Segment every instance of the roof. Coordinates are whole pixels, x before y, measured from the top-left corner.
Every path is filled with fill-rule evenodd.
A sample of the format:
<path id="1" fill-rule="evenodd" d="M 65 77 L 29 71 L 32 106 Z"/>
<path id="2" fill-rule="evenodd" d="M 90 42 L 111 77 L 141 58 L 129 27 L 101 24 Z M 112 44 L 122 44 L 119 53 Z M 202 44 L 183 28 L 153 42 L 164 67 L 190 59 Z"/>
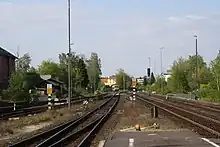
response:
<path id="1" fill-rule="evenodd" d="M 1 47 L 0 48 L 0 56 L 4 56 L 8 57 L 17 58 L 16 56 L 7 51 Z"/>

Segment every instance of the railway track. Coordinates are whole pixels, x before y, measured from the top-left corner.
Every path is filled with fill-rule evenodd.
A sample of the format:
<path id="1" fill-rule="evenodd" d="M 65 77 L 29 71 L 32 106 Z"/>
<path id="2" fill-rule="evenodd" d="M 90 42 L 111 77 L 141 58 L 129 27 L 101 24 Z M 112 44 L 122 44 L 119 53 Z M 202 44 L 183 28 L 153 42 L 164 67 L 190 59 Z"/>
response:
<path id="1" fill-rule="evenodd" d="M 17 143 L 10 145 L 10 147 L 23 147 L 30 146 L 43 147 L 47 146 L 48 147 L 65 146 L 69 144 L 72 146 L 86 146 L 91 143 L 93 136 L 99 128 L 105 121 L 107 117 L 116 105 L 118 101 L 119 97 L 114 94 L 113 96 L 94 109 L 87 113 L 81 117 L 75 119 L 50 130 L 21 141 Z"/>
<path id="2" fill-rule="evenodd" d="M 177 105 L 173 103 L 167 103 L 166 101 L 162 101 L 157 99 L 148 98 L 138 95 L 138 99 L 152 105 L 156 106 L 160 109 L 176 117 L 189 123 L 195 127 L 199 130 L 203 131 L 198 133 L 207 135 L 207 132 L 209 137 L 220 138 L 220 121 L 212 118 L 207 115 L 202 115 L 197 111 L 192 111 L 186 107 L 181 107 L 180 104 Z"/>
<path id="3" fill-rule="evenodd" d="M 45 111 L 48 110 L 48 105 L 41 105 L 39 106 L 27 107 L 15 110 L 16 111 L 5 112 L 7 113 L 1 113 L 0 116 L 0 120 L 7 120 L 9 118 L 16 117 L 27 116 L 25 115 L 40 113 Z M 63 100 L 59 101 L 54 101 L 53 104 L 53 108 L 56 109 L 62 108 L 67 106 L 66 100 Z M 80 103 L 86 99 L 94 98 L 96 97 L 83 97 L 85 98 L 77 99 L 73 99 L 71 100 L 71 104 L 75 104 Z M 103 95 L 101 96 L 107 98 L 108 97 L 110 96 L 105 94 Z"/>
<path id="4" fill-rule="evenodd" d="M 220 110 L 220 104 L 208 102 L 201 101 L 190 99 L 183 99 L 177 98 L 174 96 L 168 96 L 169 98 L 169 100 L 174 101 L 184 102 L 192 104 L 200 105 L 202 107 L 206 107 L 210 109 L 210 108 L 212 109 L 216 109 Z M 165 99 L 166 97 L 167 96 L 157 95 L 152 95 L 153 97 L 158 98 Z"/>
<path id="5" fill-rule="evenodd" d="M 6 113 L 4 113 L 0 114 L 0 120 L 7 120 L 9 118 L 16 117 L 27 116 L 25 115 L 40 113 L 45 111 L 48 110 L 48 105 L 44 105 L 42 106 L 37 106 L 25 108 L 10 112 Z M 65 107 L 68 105 L 65 103 L 61 103 L 58 105 L 54 105 L 55 110 L 56 109 Z M 76 100 L 74 101 L 73 101 L 70 103 L 74 104 L 82 102 L 84 100 Z"/>

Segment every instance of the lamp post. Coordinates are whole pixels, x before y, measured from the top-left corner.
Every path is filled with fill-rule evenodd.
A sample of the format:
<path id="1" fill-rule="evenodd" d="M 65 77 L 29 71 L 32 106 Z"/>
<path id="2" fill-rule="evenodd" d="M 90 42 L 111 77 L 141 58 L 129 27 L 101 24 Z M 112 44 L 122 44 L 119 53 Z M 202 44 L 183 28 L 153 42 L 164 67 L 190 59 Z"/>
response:
<path id="1" fill-rule="evenodd" d="M 149 63 L 149 68 L 151 68 L 151 57 L 148 57 Z"/>
<path id="2" fill-rule="evenodd" d="M 198 89 L 199 88 L 198 77 L 198 42 L 197 35 L 194 35 L 194 36 L 196 43 L 196 68 L 195 66 L 196 70 L 196 88 Z"/>
<path id="3" fill-rule="evenodd" d="M 72 57 L 72 48 L 70 47 L 70 53 L 68 54 L 70 54 L 68 58 L 69 58 L 69 63 L 70 71 L 67 72 L 70 74 L 70 98 L 72 98 L 72 90 L 73 86 L 72 79 L 72 71 L 71 73 L 72 65 L 71 61 Z M 75 44 L 73 43 L 71 43 L 70 46 L 71 46 Z"/>
<path id="4" fill-rule="evenodd" d="M 70 61 L 71 53 L 71 36 L 70 31 L 71 33 L 71 27 L 70 29 L 71 25 L 71 21 L 70 18 L 71 20 L 70 13 L 71 13 L 70 6 L 70 0 L 68 0 L 68 45 L 69 49 L 68 60 L 68 107 L 70 110 L 71 104 L 71 100 L 70 102 L 71 96 L 71 59 Z"/>
<path id="5" fill-rule="evenodd" d="M 162 52 L 164 48 L 165 47 L 161 47 L 160 50 L 160 54 L 161 68 L 161 88 L 162 94 L 164 90 L 163 89 L 163 80 L 162 82 L 163 74 L 163 70 L 162 65 L 163 67 L 162 63 L 163 61 L 161 60 L 163 60 L 162 56 Z"/>

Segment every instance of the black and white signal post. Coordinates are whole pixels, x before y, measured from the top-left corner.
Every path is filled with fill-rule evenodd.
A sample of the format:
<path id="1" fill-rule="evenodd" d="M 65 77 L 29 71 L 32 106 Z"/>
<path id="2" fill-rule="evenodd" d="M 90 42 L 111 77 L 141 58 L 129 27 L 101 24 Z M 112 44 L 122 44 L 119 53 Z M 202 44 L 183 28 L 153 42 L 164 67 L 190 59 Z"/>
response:
<path id="1" fill-rule="evenodd" d="M 136 87 L 133 87 L 132 92 L 133 90 L 132 95 L 132 101 L 135 101 L 136 99 L 136 91 L 137 91 Z"/>

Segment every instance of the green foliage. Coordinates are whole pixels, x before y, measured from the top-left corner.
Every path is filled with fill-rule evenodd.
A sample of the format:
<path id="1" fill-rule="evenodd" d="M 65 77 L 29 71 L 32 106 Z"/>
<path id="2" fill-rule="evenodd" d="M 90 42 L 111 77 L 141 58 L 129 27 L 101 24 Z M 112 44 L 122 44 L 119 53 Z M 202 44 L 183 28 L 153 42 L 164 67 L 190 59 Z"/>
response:
<path id="1" fill-rule="evenodd" d="M 24 82 L 23 82 L 25 78 L 24 74 L 20 72 L 13 72 L 11 76 L 9 81 L 9 85 L 8 89 L 3 91 L 3 99 L 6 99 L 12 101 L 28 101 L 30 100 L 30 96 L 28 92 L 26 90 L 25 92 L 24 86 Z"/>
<path id="2" fill-rule="evenodd" d="M 158 93 L 164 93 L 162 94 L 171 93 L 191 93 L 195 96 L 197 95 L 201 98 L 205 100 L 218 101 L 220 101 L 220 52 L 216 57 L 211 63 L 209 67 L 201 56 L 198 56 L 198 78 L 196 78 L 196 56 L 190 56 L 186 59 L 182 58 L 180 58 L 174 62 L 171 68 L 171 76 L 166 83 L 164 80 L 163 83 L 161 78 L 157 77 L 156 82 L 150 87 L 151 91 L 155 91 Z"/>
<path id="3" fill-rule="evenodd" d="M 59 76 L 61 71 L 59 65 L 56 63 L 48 60 L 48 61 L 45 60 L 44 62 L 43 60 L 38 69 L 38 70 L 41 75 L 51 75 L 53 77 L 57 77 Z"/>
<path id="4" fill-rule="evenodd" d="M 156 83 L 155 82 L 156 80 L 154 76 L 154 73 L 152 71 L 150 78 L 150 84 Z"/>
<path id="5" fill-rule="evenodd" d="M 17 59 L 16 63 L 16 67 L 17 71 L 21 72 L 25 72 L 29 71 L 30 67 L 31 59 L 30 55 L 27 53 L 25 54 L 21 57 L 18 59 Z"/>
<path id="6" fill-rule="evenodd" d="M 144 76 L 144 78 L 143 85 L 146 86 L 147 86 L 148 83 L 147 76 Z"/>
<path id="7" fill-rule="evenodd" d="M 93 89 L 93 92 L 99 88 L 100 84 L 100 77 L 102 73 L 101 72 L 101 60 L 99 58 L 97 53 L 91 53 L 90 59 L 88 60 L 87 61 L 87 71 L 89 82 L 89 87 Z"/>
<path id="8" fill-rule="evenodd" d="M 71 79 L 73 91 L 77 89 L 78 89 L 77 91 L 81 89 L 81 88 L 85 89 L 87 86 L 89 82 L 88 78 L 86 62 L 84 58 L 81 56 L 74 54 L 76 53 L 72 53 L 70 54 L 71 72 Z M 67 54 L 61 53 L 63 54 L 59 54 L 59 58 L 60 72 L 59 79 L 65 83 L 67 86 L 68 84 L 68 58 Z"/>
<path id="9" fill-rule="evenodd" d="M 112 91 L 112 87 L 111 87 L 108 85 L 104 85 L 102 89 L 103 92 L 111 92 Z"/>
<path id="10" fill-rule="evenodd" d="M 119 69 L 117 73 L 116 74 L 116 83 L 119 87 L 119 89 L 129 89 L 131 85 L 131 77 L 126 73 L 125 73 L 123 69 Z"/>

